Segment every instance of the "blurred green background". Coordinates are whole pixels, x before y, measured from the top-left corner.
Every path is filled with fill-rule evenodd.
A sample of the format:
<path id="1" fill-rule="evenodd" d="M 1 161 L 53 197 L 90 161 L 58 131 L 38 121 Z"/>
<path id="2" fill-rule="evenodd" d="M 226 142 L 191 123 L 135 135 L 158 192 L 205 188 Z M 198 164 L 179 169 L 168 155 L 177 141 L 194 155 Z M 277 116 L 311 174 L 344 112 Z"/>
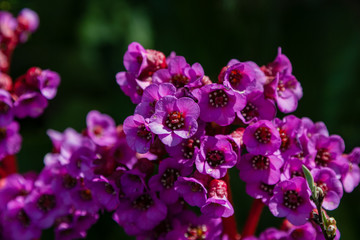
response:
<path id="1" fill-rule="evenodd" d="M 0 7 L 8 9 L 15 15 L 24 7 L 31 8 L 40 15 L 40 27 L 27 43 L 18 47 L 14 53 L 11 69 L 11 77 L 16 78 L 32 66 L 51 69 L 60 73 L 62 82 L 57 95 L 43 115 L 37 119 L 26 119 L 21 122 L 21 133 L 23 137 L 23 146 L 18 158 L 21 173 L 31 170 L 41 171 L 43 156 L 52 149 L 45 131 L 50 128 L 61 131 L 68 127 L 72 127 L 79 131 L 85 127 L 85 117 L 90 110 L 95 109 L 110 115 L 119 123 L 132 114 L 135 106 L 131 102 L 121 91 L 115 80 L 115 73 L 124 70 L 122 59 L 129 43 L 133 41 L 140 42 L 144 47 L 162 51 L 167 55 L 172 51 L 185 56 L 189 63 L 200 62 L 208 76 L 215 79 L 223 66 L 233 57 L 242 61 L 253 60 L 262 66 L 275 58 L 278 46 L 282 47 L 284 53 L 292 60 L 294 74 L 302 84 L 304 95 L 295 114 L 300 117 L 307 116 L 316 121 L 325 121 L 331 134 L 339 134 L 345 139 L 347 153 L 360 144 L 360 2 L 356 0 L 333 1 L 317 0 L 270 1 L 266 0 L 224 0 L 176 1 L 158 0 L 154 1 L 128 0 L 61 0 L 0 0 Z M 358 187 L 352 194 L 345 194 L 338 209 L 330 213 L 336 218 L 343 239 L 359 239 L 360 192 Z M 88 239 L 128 239 L 107 213 L 89 232 Z M 246 195 L 244 186 L 233 173 L 232 181 L 237 193 L 235 197 L 235 207 L 239 228 L 243 225 L 252 200 Z M 270 226 L 278 226 L 281 220 L 273 218 L 268 210 L 264 210 L 258 231 Z M 48 229 L 42 239 L 52 239 L 52 232 Z"/>

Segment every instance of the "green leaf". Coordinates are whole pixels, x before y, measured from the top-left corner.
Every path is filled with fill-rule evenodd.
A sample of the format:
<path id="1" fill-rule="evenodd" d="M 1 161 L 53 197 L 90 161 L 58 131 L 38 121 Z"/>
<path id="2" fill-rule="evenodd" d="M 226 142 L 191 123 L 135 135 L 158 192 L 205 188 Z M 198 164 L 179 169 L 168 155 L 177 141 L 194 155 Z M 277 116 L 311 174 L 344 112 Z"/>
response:
<path id="1" fill-rule="evenodd" d="M 311 174 L 310 170 L 304 165 L 302 165 L 303 172 L 307 181 L 308 184 L 312 193 L 312 197 L 314 200 L 317 199 L 316 188 L 313 177 Z"/>

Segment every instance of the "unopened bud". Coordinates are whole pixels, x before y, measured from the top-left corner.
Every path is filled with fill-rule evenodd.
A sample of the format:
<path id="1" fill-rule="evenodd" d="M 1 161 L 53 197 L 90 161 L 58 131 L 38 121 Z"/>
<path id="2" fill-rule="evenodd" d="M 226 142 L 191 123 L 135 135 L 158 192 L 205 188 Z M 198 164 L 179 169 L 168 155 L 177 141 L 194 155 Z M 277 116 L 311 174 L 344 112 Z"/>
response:
<path id="1" fill-rule="evenodd" d="M 332 225 L 329 225 L 326 230 L 326 232 L 329 238 L 334 238 L 336 234 L 336 226 Z"/>
<path id="2" fill-rule="evenodd" d="M 209 185 L 209 195 L 210 197 L 214 197 L 223 198 L 224 196 L 227 197 L 227 185 L 225 181 L 221 180 L 219 180 L 215 179 L 211 181 Z"/>
<path id="3" fill-rule="evenodd" d="M 328 225 L 332 225 L 336 226 L 336 220 L 332 217 L 328 218 L 327 221 Z"/>

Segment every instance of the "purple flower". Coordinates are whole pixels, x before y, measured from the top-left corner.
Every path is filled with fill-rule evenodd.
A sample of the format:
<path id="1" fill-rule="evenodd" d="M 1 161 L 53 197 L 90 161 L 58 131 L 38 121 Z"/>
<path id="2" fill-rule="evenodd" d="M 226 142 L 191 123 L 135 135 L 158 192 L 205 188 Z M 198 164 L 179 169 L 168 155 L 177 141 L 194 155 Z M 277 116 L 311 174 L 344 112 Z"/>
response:
<path id="1" fill-rule="evenodd" d="M 150 130 L 148 126 L 148 122 L 144 119 L 144 117 L 138 114 L 135 114 L 135 115 L 127 117 L 124 122 L 123 127 L 123 129 L 126 135 L 126 139 L 128 144 L 130 148 L 139 153 L 145 153 L 149 151 L 151 143 L 153 142 L 153 135 Z"/>
<path id="2" fill-rule="evenodd" d="M 289 231 L 287 240 L 315 240 L 317 235 L 316 231 L 310 222 L 300 226 L 293 226 Z"/>
<path id="3" fill-rule="evenodd" d="M 18 152 L 20 150 L 21 146 L 22 139 L 19 133 L 19 125 L 18 123 L 14 121 L 5 127 L 0 127 L 0 159 L 3 159 L 5 156 L 14 154 Z"/>
<path id="4" fill-rule="evenodd" d="M 207 191 L 203 184 L 195 178 L 179 177 L 175 183 L 175 189 L 184 199 L 188 204 L 192 206 L 196 206 L 200 207 L 204 205 L 207 198 Z"/>
<path id="5" fill-rule="evenodd" d="M 85 184 L 77 185 L 71 192 L 72 205 L 73 205 L 75 209 L 85 211 L 92 213 L 96 213 L 99 209 L 100 207 L 98 203 L 96 198 L 100 196 L 96 196 L 97 192 L 96 193 L 91 189 L 92 185 L 90 181 L 85 181 Z"/>
<path id="6" fill-rule="evenodd" d="M 316 168 L 311 171 L 312 176 L 314 177 L 314 181 L 316 185 L 322 189 L 324 194 L 323 207 L 324 208 L 328 210 L 333 210 L 337 208 L 340 203 L 340 200 L 343 194 L 343 190 L 342 185 L 339 179 L 337 179 L 336 174 L 332 169 L 328 168 L 316 169 Z"/>
<path id="7" fill-rule="evenodd" d="M 275 105 L 273 101 L 268 99 L 265 99 L 263 94 L 250 94 L 248 95 L 247 96 L 247 103 L 245 107 L 239 112 L 237 112 L 237 116 L 246 124 L 260 120 L 273 120 L 276 114 L 276 109 Z"/>
<path id="8" fill-rule="evenodd" d="M 358 147 L 357 147 L 353 149 L 353 151 L 348 155 L 344 157 L 347 159 L 347 163 L 348 167 L 346 171 L 342 174 L 342 176 L 341 180 L 342 180 L 345 192 L 349 193 L 353 191 L 355 187 L 357 187 L 360 181 L 360 170 L 358 165 L 360 162 L 360 148 Z"/>
<path id="9" fill-rule="evenodd" d="M 21 118 L 30 117 L 35 118 L 41 115 L 46 107 L 47 107 L 48 103 L 47 99 L 41 94 L 37 92 L 29 92 L 23 94 L 15 101 L 14 106 L 14 112 L 16 117 Z"/>
<path id="10" fill-rule="evenodd" d="M 161 69 L 155 72 L 153 76 L 153 82 L 158 84 L 167 82 L 171 83 L 177 88 L 181 88 L 190 85 L 195 82 L 197 78 L 197 74 L 198 70 L 196 68 L 202 68 L 200 64 L 196 65 L 194 70 L 186 61 L 184 57 L 180 56 L 175 56 L 174 58 L 170 59 L 168 65 L 168 69 Z"/>
<path id="11" fill-rule="evenodd" d="M 0 127 L 4 127 L 8 125 L 12 122 L 14 117 L 13 110 L 13 103 L 12 98 L 9 92 L 2 89 L 0 89 Z"/>
<path id="12" fill-rule="evenodd" d="M 298 226 L 299 225 L 305 224 L 310 215 L 310 213 L 313 207 L 310 201 L 310 191 L 308 187 L 305 179 L 301 177 L 295 177 L 290 180 L 286 180 L 281 182 L 276 185 L 273 192 L 274 194 L 269 203 L 269 208 L 273 215 L 277 217 L 285 217 L 293 224 Z"/>
<path id="13" fill-rule="evenodd" d="M 141 172 L 137 169 L 131 169 L 133 170 L 126 171 L 121 175 L 120 180 L 120 184 L 122 192 L 128 197 L 133 198 L 135 198 L 139 196 L 144 192 L 146 185 L 144 180 L 145 176 L 145 174 Z"/>
<path id="14" fill-rule="evenodd" d="M 74 177 L 80 177 L 78 176 L 84 177 L 91 180 L 94 175 L 93 167 L 93 162 L 96 158 L 95 153 L 91 150 L 85 147 L 80 147 L 80 148 L 73 152 L 69 160 L 69 164 L 67 165 L 67 169 L 69 174 Z"/>
<path id="15" fill-rule="evenodd" d="M 267 229 L 261 233 L 258 239 L 259 240 L 285 240 L 285 239 L 287 240 L 287 235 L 289 235 L 285 232 L 274 228 L 269 228 Z"/>
<path id="16" fill-rule="evenodd" d="M 104 208 L 108 211 L 112 211 L 116 209 L 119 203 L 118 194 L 116 190 L 115 184 L 104 177 L 100 176 L 99 178 L 96 178 L 92 180 L 92 181 L 88 183 L 89 188 L 91 188 L 94 197 L 98 205 L 99 205 L 103 208 Z"/>
<path id="17" fill-rule="evenodd" d="M 124 55 L 124 58 L 123 63 L 127 71 L 136 75 L 139 75 L 147 66 L 146 55 L 146 51 L 141 44 L 140 44 L 136 42 L 133 42 L 129 44 L 128 49 Z"/>
<path id="18" fill-rule="evenodd" d="M 198 89 L 194 90 L 193 95 L 198 99 L 198 103 L 201 110 L 200 115 L 200 119 L 206 122 L 211 122 L 213 121 L 221 126 L 225 126 L 230 124 L 234 121 L 236 112 L 240 112 L 246 105 L 246 100 L 244 96 L 238 92 L 228 88 L 223 85 L 219 84 L 210 84 Z"/>
<path id="19" fill-rule="evenodd" d="M 60 81 L 60 76 L 56 72 L 49 70 L 43 70 L 39 76 L 38 75 L 39 87 L 40 91 L 42 95 L 48 99 L 52 99 L 56 96 L 58 85 L 59 87 Z"/>
<path id="20" fill-rule="evenodd" d="M 0 232 L 3 239 L 22 239 L 27 240 L 36 239 L 40 238 L 41 234 L 41 230 L 42 226 L 40 228 L 38 225 L 37 220 L 33 219 L 24 209 L 24 198 L 16 198 L 8 203 L 6 209 L 1 213 L 0 218 L 0 228 L 3 227 L 3 233 Z"/>
<path id="21" fill-rule="evenodd" d="M 17 22 L 18 20 L 19 24 L 23 24 L 24 30 L 31 32 L 35 32 L 39 25 L 39 18 L 37 14 L 37 13 L 30 9 L 26 8 L 23 8 L 17 17 Z M 25 24 L 26 22 L 26 25 L 24 25 Z"/>
<path id="22" fill-rule="evenodd" d="M 240 176 L 241 179 L 246 182 L 256 182 L 260 181 L 267 184 L 272 185 L 277 183 L 280 179 L 280 170 L 284 161 L 279 153 L 272 155 L 261 155 L 245 154 L 242 158 L 239 164 Z"/>
<path id="23" fill-rule="evenodd" d="M 206 136 L 202 138 L 200 150 L 197 156 L 195 161 L 197 170 L 201 173 L 210 175 L 214 178 L 218 179 L 225 176 L 228 168 L 234 167 L 237 161 L 237 157 L 236 153 L 232 150 L 232 146 L 228 141 L 224 139 L 220 139 L 210 136 Z"/>
<path id="24" fill-rule="evenodd" d="M 141 102 L 141 98 L 144 90 L 146 87 L 150 85 L 150 82 L 143 82 L 137 79 L 136 78 L 134 74 L 129 72 L 120 72 L 116 74 L 116 80 L 121 89 L 125 94 L 126 95 L 130 97 L 131 101 L 135 104 L 137 104 Z"/>
<path id="25" fill-rule="evenodd" d="M 264 155 L 268 155 L 273 153 L 279 149 L 281 145 L 281 141 L 280 134 L 271 122 L 266 120 L 261 120 L 251 125 L 246 128 L 243 137 L 243 141 L 246 146 L 246 148 L 250 153 L 255 154 Z"/>
<path id="26" fill-rule="evenodd" d="M 113 218 L 119 225 L 123 226 L 126 232 L 139 232 L 153 229 L 156 226 L 163 220 L 166 218 L 167 212 L 167 208 L 165 204 L 155 196 L 157 195 L 153 192 L 146 192 L 134 199 L 122 199 L 118 208 L 114 213 Z"/>
<path id="27" fill-rule="evenodd" d="M 191 167 L 187 167 L 177 162 L 176 159 L 171 158 L 167 158 L 160 163 L 159 168 L 159 172 L 150 179 L 148 184 L 151 190 L 160 192 L 160 198 L 164 203 L 168 204 L 172 204 L 177 201 L 179 197 L 179 193 L 174 189 L 174 185 L 178 177 L 183 176 L 187 176 L 192 172 L 193 168 Z"/>
<path id="28" fill-rule="evenodd" d="M 234 210 L 231 204 L 226 197 L 221 198 L 215 197 L 211 197 L 206 200 L 205 204 L 201 207 L 201 212 L 206 216 L 210 218 L 217 218 L 222 217 L 226 218 L 231 216 L 234 214 Z"/>
<path id="29" fill-rule="evenodd" d="M 155 113 L 155 106 L 158 100 L 165 96 L 171 95 L 175 95 L 176 89 L 173 84 L 167 83 L 163 83 L 158 85 L 156 84 L 152 84 L 145 89 L 142 96 L 141 101 L 137 106 L 135 110 L 135 114 L 139 114 L 143 116 L 144 118 L 148 118 Z"/>
<path id="30" fill-rule="evenodd" d="M 261 199 L 264 204 L 268 205 L 270 199 L 273 195 L 273 192 L 275 185 L 271 185 L 261 182 L 247 182 L 246 185 L 246 193 L 250 196 L 256 199 Z"/>
<path id="31" fill-rule="evenodd" d="M 286 180 L 290 179 L 294 177 L 304 177 L 303 171 L 302 169 L 302 165 L 304 165 L 304 162 L 302 160 L 295 158 L 289 158 L 285 163 L 282 172 L 281 180 Z"/>
<path id="32" fill-rule="evenodd" d="M 50 186 L 39 187 L 34 189 L 25 200 L 24 209 L 29 218 L 33 220 L 35 224 L 41 228 L 46 228 L 50 227 L 58 216 L 65 214 L 67 210 L 67 206 L 62 203 L 59 196 L 61 192 L 55 193 Z"/>
<path id="33" fill-rule="evenodd" d="M 287 57 L 286 55 L 282 54 L 281 49 L 281 47 L 279 47 L 278 50 L 278 54 L 274 60 L 274 61 L 262 67 L 262 69 L 265 74 L 270 80 L 268 81 L 272 81 L 276 76 L 278 72 L 280 74 L 283 75 L 288 75 L 292 73 L 292 66 L 290 61 Z"/>
<path id="34" fill-rule="evenodd" d="M 178 99 L 172 96 L 165 96 L 157 102 L 155 109 L 155 114 L 151 117 L 149 125 L 151 131 L 159 136 L 160 140 L 166 145 L 170 146 L 174 146 L 180 143 L 183 139 L 187 139 L 194 135 L 198 128 L 197 118 L 199 117 L 200 111 L 199 106 L 191 99 L 186 97 Z"/>
<path id="35" fill-rule="evenodd" d="M 117 136 L 116 129 L 116 125 L 113 119 L 109 116 L 105 114 L 101 114 L 101 113 L 95 110 L 93 110 L 88 113 L 86 120 L 88 131 L 89 136 L 97 145 L 102 146 L 108 146 L 113 145 L 116 141 Z"/>

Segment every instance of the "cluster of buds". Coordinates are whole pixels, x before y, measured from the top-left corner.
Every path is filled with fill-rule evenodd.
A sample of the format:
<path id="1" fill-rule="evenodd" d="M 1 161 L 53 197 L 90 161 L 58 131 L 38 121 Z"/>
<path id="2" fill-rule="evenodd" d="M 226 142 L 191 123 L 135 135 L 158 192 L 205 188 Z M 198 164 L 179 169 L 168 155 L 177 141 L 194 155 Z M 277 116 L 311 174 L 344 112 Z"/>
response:
<path id="1" fill-rule="evenodd" d="M 56 239 L 72 239 L 86 237 L 86 231 L 99 219 L 99 212 L 108 211 L 127 234 L 140 239 L 237 239 L 239 235 L 230 233 L 226 221 L 234 215 L 232 198 L 228 172 L 231 168 L 238 169 L 240 179 L 245 182 L 247 194 L 266 205 L 275 217 L 286 217 L 286 223 L 282 229 L 269 228 L 258 236 L 242 236 L 245 240 L 256 239 L 339 239 L 340 234 L 332 218 L 323 217 L 323 209 L 332 210 L 338 207 L 344 190 L 350 193 L 360 182 L 360 148 L 356 148 L 349 154 L 344 154 L 344 142 L 340 136 L 330 135 L 322 122 L 313 123 L 310 119 L 288 115 L 281 119 L 276 117 L 277 110 L 286 113 L 294 112 L 302 95 L 302 87 L 293 74 L 291 62 L 279 49 L 276 58 L 271 62 L 261 67 L 250 61 L 231 60 L 220 71 L 217 84 L 212 82 L 199 63 L 189 64 L 184 57 L 172 53 L 167 58 L 162 52 L 147 49 L 135 42 L 130 44 L 124 56 L 125 71 L 117 73 L 116 80 L 122 90 L 137 105 L 134 114 L 126 118 L 123 125 L 117 125 L 111 117 L 94 110 L 86 116 L 86 129 L 79 133 L 70 128 L 61 133 L 53 130 L 47 131 L 53 143 L 53 151 L 44 157 L 45 168 L 39 174 L 11 175 L 0 182 L 0 234 L 6 239 L 39 239 L 42 230 L 53 226 Z M 17 80 L 9 95 L 14 102 L 30 92 L 36 92 L 48 99 L 54 97 L 59 80 L 57 74 L 50 71 L 33 68 Z M 28 100 L 26 109 L 14 111 L 16 117 L 38 116 L 28 109 L 42 110 L 41 104 L 29 104 L 37 101 Z M 303 173 L 303 166 L 310 170 Z M 198 209 L 199 215 L 191 210 Z M 319 214 L 312 213 L 315 208 Z"/>

